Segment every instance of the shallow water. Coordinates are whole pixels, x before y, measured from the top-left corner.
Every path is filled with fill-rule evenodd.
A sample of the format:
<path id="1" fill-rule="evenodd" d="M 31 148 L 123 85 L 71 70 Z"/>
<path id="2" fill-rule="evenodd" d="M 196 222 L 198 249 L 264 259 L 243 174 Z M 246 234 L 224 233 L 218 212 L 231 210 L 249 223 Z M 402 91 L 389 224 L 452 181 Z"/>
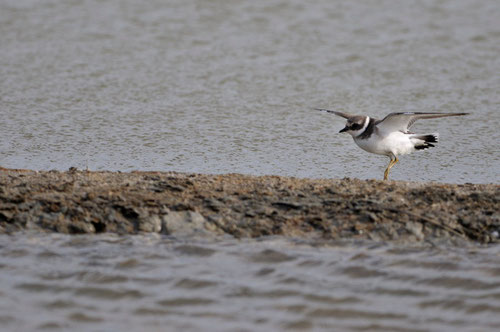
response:
<path id="1" fill-rule="evenodd" d="M 177 239 L 151 235 L 129 236 L 104 235 L 90 236 L 44 235 L 27 233 L 0 237 L 0 319 L 2 330 L 25 331 L 39 329 L 60 330 L 195 331 L 277 331 L 281 330 L 350 331 L 499 331 L 500 293 L 499 247 L 477 247 L 449 248 L 445 246 L 397 246 L 368 243 L 336 242 L 311 243 L 275 238 L 242 241 L 230 239 Z"/>
<path id="2" fill-rule="evenodd" d="M 439 147 L 404 157 L 391 173 L 393 179 L 457 182 L 498 182 L 499 176 L 500 106 L 500 3 L 496 0 L 483 1 L 461 0 L 421 1 L 401 4 L 386 0 L 345 2 L 324 0 L 305 3 L 297 0 L 218 1 L 194 0 L 147 1 L 115 0 L 64 1 L 4 0 L 0 7 L 0 167 L 65 170 L 72 166 L 97 170 L 153 170 L 216 173 L 278 174 L 305 177 L 342 177 L 381 178 L 388 158 L 368 154 L 356 147 L 349 136 L 336 134 L 343 126 L 343 119 L 313 111 L 311 107 L 323 107 L 381 117 L 392 111 L 472 112 L 468 118 L 418 122 L 414 130 L 424 133 L 440 131 L 442 141 Z"/>

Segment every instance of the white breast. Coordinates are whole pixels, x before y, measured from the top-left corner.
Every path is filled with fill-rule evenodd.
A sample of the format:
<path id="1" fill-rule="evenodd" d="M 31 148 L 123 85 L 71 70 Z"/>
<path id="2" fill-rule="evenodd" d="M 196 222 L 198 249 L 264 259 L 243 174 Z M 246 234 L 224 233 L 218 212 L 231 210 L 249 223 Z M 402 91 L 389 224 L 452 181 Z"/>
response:
<path id="1" fill-rule="evenodd" d="M 384 136 L 379 135 L 378 133 L 374 132 L 370 138 L 366 139 L 362 139 L 354 138 L 355 143 L 361 148 L 369 152 L 377 154 L 386 155 L 390 156 L 391 154 L 396 155 L 408 154 L 415 151 L 414 145 L 410 140 L 409 135 L 396 131 Z"/>

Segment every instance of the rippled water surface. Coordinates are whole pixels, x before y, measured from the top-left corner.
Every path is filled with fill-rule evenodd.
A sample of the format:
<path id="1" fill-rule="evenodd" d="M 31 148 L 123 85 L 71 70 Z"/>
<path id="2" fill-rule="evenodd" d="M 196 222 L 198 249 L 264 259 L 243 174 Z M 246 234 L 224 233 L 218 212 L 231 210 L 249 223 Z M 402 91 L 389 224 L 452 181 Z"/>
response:
<path id="1" fill-rule="evenodd" d="M 456 0 L 397 2 L 381 0 L 369 1 L 329 1 L 267 0 L 245 1 L 192 0 L 146 1 L 116 0 L 64 1 L 2 0 L 0 6 L 0 165 L 4 167 L 65 170 L 71 166 L 96 170 L 170 170 L 211 173 L 237 172 L 252 174 L 274 174 L 307 177 L 340 177 L 381 178 L 388 158 L 369 154 L 356 148 L 349 136 L 336 134 L 343 126 L 343 119 L 313 111 L 311 107 L 324 107 L 381 118 L 392 111 L 472 112 L 467 118 L 419 122 L 415 129 L 424 133 L 439 131 L 442 139 L 439 147 L 404 157 L 392 174 L 393 179 L 428 180 L 451 182 L 498 182 L 500 154 L 498 150 L 500 117 L 500 3 L 496 0 Z"/>
<path id="2" fill-rule="evenodd" d="M 0 320 L 3 331 L 29 331 L 41 328 L 52 330 L 123 331 L 277 331 L 281 330 L 352 331 L 498 331 L 500 327 L 500 247 L 449 248 L 444 246 L 397 246 L 363 243 L 312 243 L 275 239 L 257 241 L 176 239 L 156 236 L 117 236 L 109 235 L 83 236 L 19 234 L 14 236 L 0 236 Z"/>

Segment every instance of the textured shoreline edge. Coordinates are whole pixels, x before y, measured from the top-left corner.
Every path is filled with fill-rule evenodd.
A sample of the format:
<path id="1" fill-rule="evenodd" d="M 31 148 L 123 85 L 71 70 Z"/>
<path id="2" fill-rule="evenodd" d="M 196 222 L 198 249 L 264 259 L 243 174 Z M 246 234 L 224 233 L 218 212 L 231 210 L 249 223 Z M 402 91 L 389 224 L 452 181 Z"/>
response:
<path id="1" fill-rule="evenodd" d="M 456 240 L 483 243 L 499 243 L 500 223 L 500 184 L 453 184 L 347 179 L 306 179 L 276 176 L 253 176 L 237 174 L 210 175 L 169 172 L 100 172 L 80 171 L 73 168 L 66 172 L 0 169 L 0 235 L 26 230 L 77 234 L 111 232 L 121 234 L 134 234 L 142 232 L 152 232 L 173 235 L 207 235 L 228 234 L 235 237 L 258 237 L 272 235 L 291 237 L 331 239 L 362 239 L 408 243 L 430 240 Z"/>

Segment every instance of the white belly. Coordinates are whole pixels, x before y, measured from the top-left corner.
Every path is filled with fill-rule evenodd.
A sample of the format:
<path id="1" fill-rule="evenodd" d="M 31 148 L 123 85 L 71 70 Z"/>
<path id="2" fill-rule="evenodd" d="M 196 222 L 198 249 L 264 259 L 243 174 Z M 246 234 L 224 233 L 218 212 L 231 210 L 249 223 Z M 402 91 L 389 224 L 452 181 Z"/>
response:
<path id="1" fill-rule="evenodd" d="M 407 154 L 415 151 L 414 146 L 410 139 L 410 136 L 401 132 L 393 132 L 386 136 L 380 136 L 376 134 L 367 139 L 354 139 L 355 143 L 361 148 L 367 151 L 372 153 L 390 156 L 391 155 L 398 155 Z"/>

